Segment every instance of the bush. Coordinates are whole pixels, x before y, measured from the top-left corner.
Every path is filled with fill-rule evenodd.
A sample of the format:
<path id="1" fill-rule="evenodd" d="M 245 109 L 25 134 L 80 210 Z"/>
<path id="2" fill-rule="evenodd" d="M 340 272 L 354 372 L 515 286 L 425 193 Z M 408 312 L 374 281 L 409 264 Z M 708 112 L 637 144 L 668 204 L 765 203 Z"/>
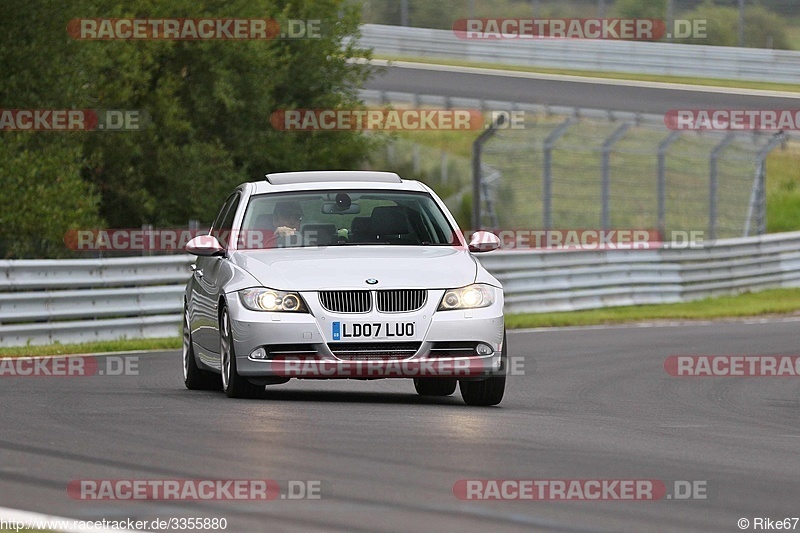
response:
<path id="1" fill-rule="evenodd" d="M 706 2 L 691 11 L 681 14 L 681 18 L 693 20 L 707 20 L 707 38 L 694 38 L 675 40 L 682 43 L 724 46 L 738 46 L 739 18 L 739 12 L 737 8 L 716 6 L 710 2 Z M 758 48 L 791 49 L 787 33 L 787 25 L 782 17 L 760 6 L 752 7 L 748 6 L 745 12 L 745 47 Z"/>
<path id="2" fill-rule="evenodd" d="M 373 70 L 369 65 L 350 63 L 351 57 L 368 57 L 370 53 L 344 41 L 358 35 L 359 12 L 340 0 L 236 0 L 204 2 L 193 0 L 131 0 L 121 5 L 115 0 L 8 0 L 4 16 L 0 18 L 0 99 L 5 109 L 99 109 L 138 110 L 151 119 L 139 132 L 2 132 L 0 139 L 0 172 L 7 186 L 0 189 L 0 251 L 5 257 L 56 256 L 69 255 L 61 239 L 69 229 L 106 224 L 121 229 L 147 224 L 185 226 L 191 218 L 210 223 L 227 193 L 244 180 L 261 179 L 266 173 L 286 170 L 359 167 L 375 141 L 358 132 L 284 132 L 270 127 L 271 113 L 280 109 L 358 107 L 358 90 Z M 317 19 L 323 21 L 320 38 L 256 41 L 76 41 L 67 35 L 67 23 L 73 18 L 202 17 Z"/>

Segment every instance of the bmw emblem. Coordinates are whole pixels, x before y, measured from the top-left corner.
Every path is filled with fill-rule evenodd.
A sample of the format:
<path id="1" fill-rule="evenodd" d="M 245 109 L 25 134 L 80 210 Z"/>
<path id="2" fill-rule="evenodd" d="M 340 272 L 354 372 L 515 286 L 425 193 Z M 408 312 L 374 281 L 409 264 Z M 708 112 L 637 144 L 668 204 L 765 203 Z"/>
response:
<path id="1" fill-rule="evenodd" d="M 373 278 L 369 278 L 365 280 L 367 284 L 374 285 L 378 283 L 378 280 Z"/>

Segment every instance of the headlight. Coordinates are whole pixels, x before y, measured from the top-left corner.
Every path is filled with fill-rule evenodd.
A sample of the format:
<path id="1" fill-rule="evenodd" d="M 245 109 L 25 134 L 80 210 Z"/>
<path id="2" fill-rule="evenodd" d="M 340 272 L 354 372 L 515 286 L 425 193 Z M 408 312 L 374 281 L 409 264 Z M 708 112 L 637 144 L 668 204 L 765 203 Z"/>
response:
<path id="1" fill-rule="evenodd" d="M 265 288 L 252 288 L 239 291 L 240 298 L 244 306 L 250 310 L 259 311 L 294 312 L 308 312 L 301 297 L 298 293 L 278 291 Z"/>
<path id="2" fill-rule="evenodd" d="M 446 291 L 437 311 L 464 309 L 469 309 L 487 307 L 491 305 L 495 302 L 495 288 L 488 285 L 478 284 L 474 284 L 458 289 L 453 289 Z"/>

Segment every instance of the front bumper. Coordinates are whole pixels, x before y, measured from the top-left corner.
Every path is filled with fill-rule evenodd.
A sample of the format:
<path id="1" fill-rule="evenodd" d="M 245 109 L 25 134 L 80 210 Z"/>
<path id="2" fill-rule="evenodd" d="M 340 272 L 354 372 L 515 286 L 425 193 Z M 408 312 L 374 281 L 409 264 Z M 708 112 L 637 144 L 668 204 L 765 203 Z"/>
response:
<path id="1" fill-rule="evenodd" d="M 227 295 L 238 372 L 241 376 L 256 378 L 291 377 L 311 379 L 372 379 L 396 377 L 456 377 L 460 379 L 480 379 L 505 372 L 505 362 L 502 357 L 504 326 L 502 293 L 498 291 L 498 298 L 492 306 L 473 310 L 436 311 L 444 291 L 430 290 L 427 304 L 418 311 L 403 313 L 382 313 L 346 314 L 329 312 L 322 307 L 315 292 L 302 293 L 310 313 L 262 312 L 245 309 L 236 294 Z M 332 323 L 348 321 L 369 322 L 411 322 L 415 323 L 415 336 L 399 342 L 371 340 L 347 343 L 333 339 Z M 251 354 L 263 347 L 267 353 L 267 358 L 255 358 Z M 469 348 L 482 345 L 483 354 Z"/>

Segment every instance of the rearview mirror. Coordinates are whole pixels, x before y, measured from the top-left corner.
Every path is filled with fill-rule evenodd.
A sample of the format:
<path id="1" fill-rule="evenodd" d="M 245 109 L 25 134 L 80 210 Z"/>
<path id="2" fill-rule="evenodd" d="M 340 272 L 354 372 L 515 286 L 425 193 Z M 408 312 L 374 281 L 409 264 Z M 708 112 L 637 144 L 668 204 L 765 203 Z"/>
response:
<path id="1" fill-rule="evenodd" d="M 500 247 L 500 239 L 493 233 L 485 231 L 477 231 L 472 236 L 468 247 L 470 252 L 487 252 L 495 250 Z"/>
<path id="2" fill-rule="evenodd" d="M 200 235 L 190 240 L 185 247 L 186 252 L 198 256 L 211 256 L 224 255 L 225 250 L 216 238 L 210 235 Z"/>
<path id="3" fill-rule="evenodd" d="M 343 215 L 352 214 L 360 214 L 360 206 L 357 204 L 350 204 L 348 207 L 344 208 L 336 203 L 332 202 L 325 202 L 322 207 L 322 214 L 339 214 Z"/>

